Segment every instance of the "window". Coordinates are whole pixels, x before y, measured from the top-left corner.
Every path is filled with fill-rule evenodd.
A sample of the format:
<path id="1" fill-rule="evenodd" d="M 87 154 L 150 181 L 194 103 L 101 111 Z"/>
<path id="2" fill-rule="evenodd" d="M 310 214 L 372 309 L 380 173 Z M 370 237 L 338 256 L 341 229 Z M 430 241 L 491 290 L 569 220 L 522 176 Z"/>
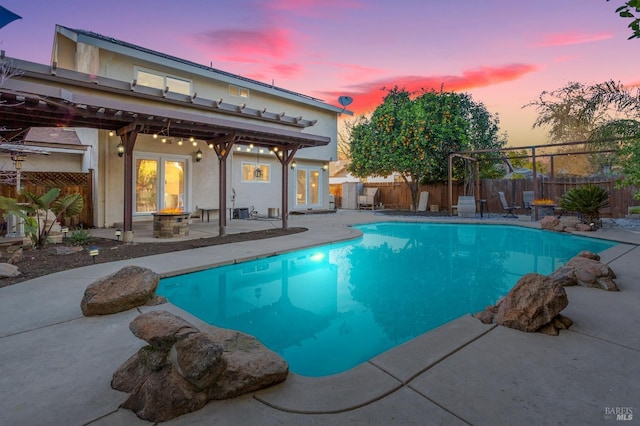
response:
<path id="1" fill-rule="evenodd" d="M 135 72 L 137 83 L 138 85 L 155 88 L 163 90 L 167 87 L 169 87 L 169 91 L 187 95 L 191 95 L 192 91 L 192 81 L 160 73 L 147 70 L 136 69 Z"/>
<path id="2" fill-rule="evenodd" d="M 229 94 L 232 96 L 237 97 L 248 98 L 249 96 L 249 89 L 232 85 L 230 85 L 229 88 Z"/>
<path id="3" fill-rule="evenodd" d="M 270 182 L 270 164 L 262 164 L 246 162 L 242 162 L 242 182 Z"/>

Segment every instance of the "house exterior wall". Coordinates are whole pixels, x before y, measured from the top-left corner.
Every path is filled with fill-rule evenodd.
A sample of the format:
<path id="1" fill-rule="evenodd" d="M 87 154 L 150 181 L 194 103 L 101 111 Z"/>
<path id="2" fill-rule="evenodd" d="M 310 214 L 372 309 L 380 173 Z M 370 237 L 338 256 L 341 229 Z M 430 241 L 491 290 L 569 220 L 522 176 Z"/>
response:
<path id="1" fill-rule="evenodd" d="M 38 171 L 61 172 L 83 172 L 82 165 L 82 155 L 71 153 L 54 153 L 49 155 L 33 154 L 27 154 L 26 159 L 22 164 L 22 171 Z M 10 157 L 9 153 L 0 153 L 0 170 L 5 171 L 15 171 L 14 164 Z"/>
<path id="2" fill-rule="evenodd" d="M 302 99 L 290 94 L 281 95 L 269 88 L 208 70 L 185 66 L 144 52 L 135 57 L 124 54 L 121 46 L 110 46 L 101 41 L 95 46 L 75 41 L 63 32 L 57 32 L 52 56 L 57 62 L 57 66 L 128 82 L 135 80 L 137 69 L 156 72 L 192 81 L 192 92 L 197 93 L 199 98 L 212 99 L 223 99 L 224 103 L 240 105 L 244 103 L 251 108 L 262 109 L 317 121 L 315 125 L 299 131 L 306 133 L 330 137 L 332 141 L 328 146 L 300 149 L 294 157 L 300 166 L 322 171 L 322 167 L 337 156 L 337 112 L 320 103 Z M 139 135 L 134 150 L 134 159 L 140 155 L 165 155 L 182 156 L 186 163 L 186 177 L 189 188 L 185 197 L 185 210 L 194 211 L 196 206 L 218 207 L 218 160 L 214 152 L 200 140 L 198 147 L 194 147 L 188 142 L 179 147 L 174 139 L 173 144 L 163 144 L 147 135 Z M 99 147 L 94 150 L 98 156 L 96 160 L 98 165 L 95 203 L 96 225 L 109 227 L 122 222 L 124 206 L 123 199 L 123 161 L 117 154 L 118 137 L 108 135 L 106 131 L 101 131 L 92 138 Z M 271 181 L 267 183 L 248 183 L 241 180 L 242 160 L 252 156 L 238 154 L 233 150 L 228 160 L 227 205 L 231 206 L 232 189 L 236 189 L 235 205 L 241 207 L 253 206 L 260 214 L 266 214 L 268 207 L 281 207 L 281 165 L 275 158 L 271 158 Z M 296 191 L 296 171 L 286 168 L 289 175 L 289 209 L 329 208 L 329 194 L 328 173 L 320 173 L 320 196 L 318 202 L 312 205 L 298 205 Z M 224 119 L 246 123 L 256 123 L 266 127 L 295 129 L 283 124 L 220 113 Z M 249 89 L 249 97 L 232 96 L 229 85 Z M 138 214 L 134 213 L 134 221 L 151 219 L 151 214 Z M 194 155 L 198 148 L 203 152 L 203 161 L 195 162 Z M 93 144 L 89 136 L 82 143 Z M 179 110 L 181 106 L 171 106 Z"/>

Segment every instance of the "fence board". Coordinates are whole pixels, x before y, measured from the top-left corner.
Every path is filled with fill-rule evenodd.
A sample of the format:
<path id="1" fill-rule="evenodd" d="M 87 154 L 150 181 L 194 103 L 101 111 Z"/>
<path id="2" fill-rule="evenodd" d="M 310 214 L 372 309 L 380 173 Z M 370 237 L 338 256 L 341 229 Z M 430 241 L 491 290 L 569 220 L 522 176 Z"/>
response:
<path id="1" fill-rule="evenodd" d="M 92 191 L 93 169 L 86 173 L 56 172 L 21 172 L 20 178 L 21 188 L 37 195 L 42 195 L 53 188 L 59 188 L 61 195 L 73 194 L 77 193 L 82 195 L 83 201 L 83 211 L 77 216 L 63 218 L 62 223 L 67 226 L 76 226 L 81 224 L 85 228 L 91 228 L 94 226 L 93 221 L 93 196 Z M 0 184 L 0 194 L 5 197 L 16 198 L 16 172 L 4 172 Z"/>

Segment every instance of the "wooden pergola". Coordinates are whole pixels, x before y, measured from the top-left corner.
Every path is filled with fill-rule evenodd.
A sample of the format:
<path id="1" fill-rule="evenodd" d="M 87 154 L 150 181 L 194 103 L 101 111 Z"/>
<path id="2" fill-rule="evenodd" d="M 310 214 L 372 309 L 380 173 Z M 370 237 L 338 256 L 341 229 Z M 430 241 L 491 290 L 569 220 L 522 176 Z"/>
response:
<path id="1" fill-rule="evenodd" d="M 552 144 L 544 144 L 516 147 L 510 147 L 491 149 L 472 150 L 456 152 L 449 155 L 448 170 L 448 194 L 449 212 L 451 212 L 453 203 L 452 196 L 453 168 L 452 162 L 454 158 L 462 158 L 469 161 L 474 161 L 476 165 L 476 173 L 478 178 L 476 180 L 476 202 L 480 192 L 479 183 L 479 161 L 483 161 L 472 156 L 483 153 L 505 153 L 511 151 L 531 150 L 531 155 L 513 157 L 516 158 L 531 158 L 532 164 L 532 176 L 534 191 L 534 198 L 539 198 L 538 187 L 538 173 L 536 165 L 536 159 L 544 157 L 550 157 L 550 176 L 552 180 L 555 174 L 554 163 L 554 158 L 563 156 L 605 153 L 615 152 L 616 148 L 604 149 L 601 148 L 566 152 L 559 152 L 543 154 L 535 150 L 550 149 L 556 149 L 564 147 L 581 146 L 586 145 L 608 143 L 615 143 L 623 139 L 618 137 L 618 139 L 577 141 Z M 549 195 L 553 199 L 553 193 Z M 485 160 L 488 161 L 496 161 L 494 160 Z"/>
<path id="2" fill-rule="evenodd" d="M 227 186 L 226 177 L 226 161 L 235 144 L 250 144 L 275 151 L 282 168 L 282 187 L 281 194 L 282 228 L 288 228 L 288 168 L 298 149 L 328 145 L 331 141 L 330 137 L 302 133 L 302 129 L 313 126 L 317 121 L 249 108 L 244 105 L 223 104 L 222 100 L 210 100 L 177 94 L 146 87 L 136 87 L 135 81 L 130 83 L 12 59 L 12 65 L 23 73 L 6 81 L 0 88 L 0 136 L 13 143 L 19 142 L 31 127 L 81 127 L 113 131 L 120 137 L 124 150 L 124 208 L 123 217 L 124 231 L 132 231 L 133 215 L 133 153 L 137 137 L 142 134 L 158 134 L 169 129 L 172 137 L 202 139 L 215 150 L 219 164 L 219 235 L 225 235 Z M 278 123 L 278 127 L 268 126 L 261 123 Z M 232 117 L 244 117 L 243 122 Z"/>

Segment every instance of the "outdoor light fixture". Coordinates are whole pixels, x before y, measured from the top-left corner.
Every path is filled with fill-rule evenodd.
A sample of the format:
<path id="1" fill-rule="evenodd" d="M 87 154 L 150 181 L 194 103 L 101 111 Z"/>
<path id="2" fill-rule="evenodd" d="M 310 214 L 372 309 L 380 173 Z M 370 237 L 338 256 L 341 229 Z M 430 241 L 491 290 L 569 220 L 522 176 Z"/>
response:
<path id="1" fill-rule="evenodd" d="M 297 164 L 294 160 L 291 164 L 291 169 L 295 169 L 297 166 Z"/>
<path id="2" fill-rule="evenodd" d="M 117 146 L 117 155 L 122 158 L 125 152 L 125 148 L 121 141 Z"/>
<path id="3" fill-rule="evenodd" d="M 111 130 L 110 132 L 109 130 L 109 135 L 110 137 L 114 136 L 114 132 Z"/>
<path id="4" fill-rule="evenodd" d="M 254 174 L 256 178 L 261 178 L 262 176 L 262 171 L 259 167 L 254 170 Z"/>
<path id="5" fill-rule="evenodd" d="M 88 250 L 89 250 L 89 254 L 92 258 L 93 260 L 94 265 L 96 261 L 96 259 L 97 255 L 98 257 L 99 252 L 99 248 L 95 246 L 91 246 Z"/>
<path id="6" fill-rule="evenodd" d="M 115 235 L 117 239 L 117 241 L 119 241 L 122 234 L 122 230 L 118 228 L 118 229 L 115 230 Z"/>
<path id="7" fill-rule="evenodd" d="M 329 169 L 329 165 L 328 164 L 324 164 L 322 168 L 324 170 L 322 171 L 327 171 Z"/>
<path id="8" fill-rule="evenodd" d="M 10 154 L 10 157 L 14 164 L 16 170 L 21 170 L 22 166 L 22 163 L 26 160 L 26 156 L 25 155 L 21 153 L 14 152 Z"/>
<path id="9" fill-rule="evenodd" d="M 69 228 L 67 226 L 63 226 L 62 228 L 61 226 L 61 232 L 63 235 L 63 240 L 66 239 L 67 235 L 68 231 L 69 233 Z"/>
<path id="10" fill-rule="evenodd" d="M 201 150 L 199 148 L 195 155 L 195 158 L 196 162 L 200 162 L 202 160 L 203 154 Z"/>

